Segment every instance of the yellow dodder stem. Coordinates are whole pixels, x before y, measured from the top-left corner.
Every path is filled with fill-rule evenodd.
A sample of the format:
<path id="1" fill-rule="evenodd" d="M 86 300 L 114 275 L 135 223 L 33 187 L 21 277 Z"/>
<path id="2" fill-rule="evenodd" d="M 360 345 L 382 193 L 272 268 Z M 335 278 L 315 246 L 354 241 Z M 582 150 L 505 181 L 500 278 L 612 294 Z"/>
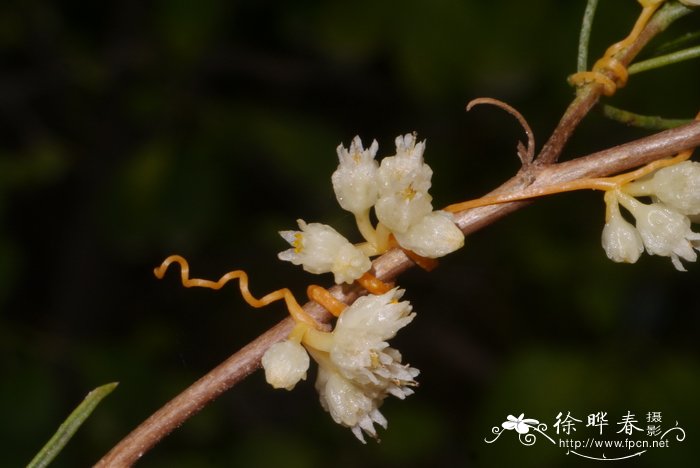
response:
<path id="1" fill-rule="evenodd" d="M 665 0 L 640 0 L 643 8 L 632 30 L 626 38 L 610 46 L 606 51 L 602 58 L 596 61 L 591 71 L 580 71 L 570 76 L 568 80 L 572 85 L 581 86 L 587 83 L 595 82 L 601 85 L 603 90 L 603 94 L 607 96 L 612 96 L 618 88 L 624 87 L 627 81 L 629 73 L 625 65 L 618 59 L 617 54 L 633 45 L 653 15 Z"/>
<path id="2" fill-rule="evenodd" d="M 290 314 L 295 321 L 305 323 L 313 327 L 317 326 L 316 321 L 308 314 L 303 309 L 296 300 L 291 292 L 288 288 L 283 288 L 272 292 L 259 299 L 255 298 L 250 292 L 248 286 L 248 276 L 246 272 L 242 270 L 237 270 L 229 272 L 222 276 L 218 281 L 214 281 L 189 277 L 189 266 L 187 261 L 180 255 L 171 255 L 163 261 L 161 265 L 154 269 L 154 273 L 157 278 L 162 279 L 169 266 L 173 263 L 179 263 L 181 270 L 181 281 L 184 287 L 202 287 L 217 290 L 222 288 L 225 284 L 234 279 L 239 279 L 239 289 L 244 300 L 253 307 L 260 308 L 265 306 L 273 302 L 284 299 L 286 305 Z"/>
<path id="3" fill-rule="evenodd" d="M 309 299 L 318 303 L 337 318 L 347 307 L 347 305 L 333 296 L 327 289 L 317 285 L 310 285 L 307 289 L 307 295 Z"/>
<path id="4" fill-rule="evenodd" d="M 332 349 L 333 343 L 333 334 L 329 332 L 326 332 L 311 328 L 309 328 L 304 335 L 303 339 L 303 343 L 316 350 L 328 352 Z M 313 358 L 316 358 L 315 354 Z"/>
<path id="5" fill-rule="evenodd" d="M 359 284 L 364 288 L 371 293 L 376 295 L 383 294 L 390 290 L 392 286 L 380 280 L 375 276 L 368 272 L 366 272 L 359 278 L 355 281 Z"/>

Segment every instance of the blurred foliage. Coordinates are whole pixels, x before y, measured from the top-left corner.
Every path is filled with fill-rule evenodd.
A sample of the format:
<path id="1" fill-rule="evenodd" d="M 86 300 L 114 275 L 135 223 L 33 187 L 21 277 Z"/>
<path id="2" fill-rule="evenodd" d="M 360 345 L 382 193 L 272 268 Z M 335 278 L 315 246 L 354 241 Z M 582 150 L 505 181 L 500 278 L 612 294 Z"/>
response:
<path id="1" fill-rule="evenodd" d="M 11 467 L 26 464 L 88 390 L 109 380 L 121 382 L 57 459 L 54 466 L 85 466 L 93 462 L 150 413 L 284 315 L 281 305 L 252 311 L 234 291 L 183 290 L 173 273 L 159 283 L 150 272 L 170 252 L 189 258 L 195 276 L 215 278 L 229 269 L 248 269 L 256 295 L 288 284 L 301 297 L 311 276 L 275 258 L 286 247 L 276 231 L 294 227 L 297 218 L 334 224 L 351 236 L 351 217 L 337 207 L 328 178 L 336 165 L 335 147 L 358 134 L 368 142 L 377 137 L 381 155 L 392 154 L 394 136 L 411 130 L 428 139 L 426 157 L 435 172 L 432 192 L 437 206 L 480 195 L 509 177 L 518 168 L 514 145 L 522 136 L 516 123 L 503 112 L 481 107 L 465 115 L 464 106 L 471 97 L 492 96 L 509 102 L 527 116 L 541 145 L 573 95 L 564 78 L 575 69 L 578 29 L 585 1 L 455 0 L 389 2 L 180 0 L 99 2 L 25 0 L 0 3 L 0 348 L 3 463 Z M 512 438 L 490 445 L 483 441 L 510 414 L 553 420 L 559 411 L 664 412 L 669 427 L 675 419 L 690 433 L 686 441 L 635 459 L 635 466 L 681 466 L 697 447 L 699 363 L 697 342 L 700 331 L 697 264 L 678 274 L 667 259 L 643 257 L 636 266 L 612 264 L 599 246 L 604 204 L 598 194 L 580 193 L 544 200 L 475 235 L 432 274 L 412 270 L 399 280 L 420 316 L 396 341 L 408 361 L 422 370 L 418 392 L 405 402 L 390 399 L 382 409 L 391 423 L 380 442 L 363 446 L 321 410 L 310 379 L 290 393 L 270 390 L 258 372 L 196 416 L 143 459 L 139 466 L 454 466 L 572 466 L 581 461 L 549 447 L 523 448 Z M 680 118 L 695 115 L 700 97 L 697 61 L 638 75 L 610 103 L 633 111 Z M 563 157 L 582 155 L 646 134 L 608 121 L 593 113 L 580 128 Z M 594 25 L 591 59 L 625 35 L 638 12 L 637 1 L 601 2 Z M 675 24 L 656 45 L 699 29 L 697 14 Z"/>

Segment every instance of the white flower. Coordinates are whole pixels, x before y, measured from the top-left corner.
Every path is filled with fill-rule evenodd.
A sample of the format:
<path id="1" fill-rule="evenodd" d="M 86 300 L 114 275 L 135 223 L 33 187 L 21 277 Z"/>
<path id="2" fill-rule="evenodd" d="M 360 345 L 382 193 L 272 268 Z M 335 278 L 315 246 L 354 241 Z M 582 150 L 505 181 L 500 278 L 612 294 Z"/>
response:
<path id="1" fill-rule="evenodd" d="M 412 226 L 404 233 L 395 232 L 394 235 L 397 241 L 402 247 L 410 250 L 421 256 L 431 258 L 436 258 L 444 256 L 460 248 L 464 245 L 464 235 L 460 229 L 453 223 L 453 214 L 443 211 L 433 211 Z"/>
<path id="2" fill-rule="evenodd" d="M 316 274 L 333 272 L 336 284 L 351 283 L 371 268 L 371 261 L 360 249 L 356 247 L 331 227 L 320 223 L 314 223 L 306 224 L 301 218 L 298 222 L 301 231 L 283 231 L 279 234 L 294 247 L 278 254 L 278 258 L 284 261 L 289 261 L 296 265 L 302 265 L 305 271 Z"/>
<path id="3" fill-rule="evenodd" d="M 602 234 L 602 244 L 608 258 L 615 262 L 634 263 L 638 260 L 644 249 L 643 241 L 637 229 L 623 218 L 619 210 L 617 198 L 613 198 L 610 202 L 608 209 L 610 214 L 610 218 L 605 224 Z"/>
<path id="4" fill-rule="evenodd" d="M 395 336 L 398 331 L 412 321 L 415 316 L 408 301 L 398 302 L 404 291 L 394 289 L 382 295 L 365 296 L 358 299 L 341 314 L 332 333 L 314 332 L 304 336 L 304 344 L 320 366 L 316 387 L 319 392 L 322 407 L 330 413 L 334 421 L 351 429 L 355 436 L 364 443 L 363 431 L 375 438 L 374 422 L 386 429 L 387 422 L 378 409 L 386 397 L 390 394 L 402 399 L 414 392 L 410 387 L 417 385 L 414 379 L 420 372 L 416 369 L 401 363 L 401 353 L 390 347 L 387 341 Z"/>
<path id="5" fill-rule="evenodd" d="M 692 231 L 690 227 L 690 221 L 688 217 L 668 207 L 662 203 L 643 204 L 635 199 L 624 194 L 619 194 L 620 201 L 635 217 L 637 230 L 640 234 L 648 254 L 671 257 L 674 267 L 680 271 L 686 271 L 679 259 L 693 262 L 697 260 L 697 254 L 693 249 L 700 249 L 700 234 Z"/>
<path id="6" fill-rule="evenodd" d="M 512 415 L 507 415 L 507 421 L 502 423 L 502 427 L 507 430 L 511 430 L 515 429 L 519 434 L 528 434 L 530 427 L 535 427 L 539 424 L 539 420 L 524 418 L 524 413 L 521 413 L 517 418 Z"/>
<path id="7" fill-rule="evenodd" d="M 392 231 L 402 233 L 432 211 L 432 197 L 427 193 L 431 185 L 432 169 L 423 162 L 424 141 L 416 144 L 415 134 L 407 134 L 396 138 L 396 155 L 382 159 L 377 176 L 379 187 L 379 199 L 375 205 L 375 212 L 379 221 Z"/>
<path id="8" fill-rule="evenodd" d="M 691 7 L 695 7 L 700 6 L 700 0 L 678 0 L 682 3 L 687 6 Z"/>
<path id="9" fill-rule="evenodd" d="M 376 438 L 375 422 L 386 429 L 388 422 L 378 409 L 386 395 L 382 395 L 374 389 L 359 385 L 345 378 L 331 369 L 320 366 L 315 387 L 319 393 L 321 405 L 331 416 L 335 422 L 351 429 L 353 433 L 361 442 L 365 443 L 362 431 Z"/>
<path id="10" fill-rule="evenodd" d="M 342 208 L 355 214 L 361 213 L 371 208 L 378 198 L 378 191 L 376 179 L 378 164 L 374 158 L 379 147 L 375 139 L 369 149 L 364 150 L 359 136 L 356 136 L 351 143 L 349 150 L 344 148 L 342 144 L 336 148 L 340 163 L 337 169 L 332 175 L 332 183 L 338 202 Z"/>
<path id="11" fill-rule="evenodd" d="M 290 391 L 301 380 L 305 380 L 310 361 L 308 354 L 302 345 L 294 341 L 286 340 L 272 345 L 264 354 L 262 358 L 262 365 L 265 371 L 266 381 L 275 388 L 284 388 Z"/>
<path id="12" fill-rule="evenodd" d="M 624 192 L 634 196 L 653 196 L 666 205 L 685 215 L 695 215 L 700 214 L 700 163 L 692 161 L 686 161 L 660 169 L 650 177 L 628 184 L 623 187 Z"/>
<path id="13" fill-rule="evenodd" d="M 401 353 L 390 347 L 387 341 L 395 336 L 398 331 L 412 321 L 415 316 L 409 301 L 398 302 L 404 291 L 395 288 L 382 295 L 372 295 L 360 297 L 340 315 L 333 333 L 333 345 L 330 351 L 330 358 L 343 376 L 361 384 L 370 384 L 379 386 L 388 392 L 401 399 L 414 392 L 408 387 L 415 385 L 414 378 L 420 373 L 417 369 L 401 364 Z"/>
<path id="14" fill-rule="evenodd" d="M 387 196 L 381 197 L 375 205 L 375 211 L 378 220 L 394 233 L 401 233 L 405 232 L 412 226 L 432 211 L 431 196 L 426 192 L 416 192 L 411 187 L 407 187 L 405 191 L 400 192 Z"/>
<path id="15" fill-rule="evenodd" d="M 416 135 L 410 133 L 403 136 L 399 136 L 395 138 L 396 155 L 384 158 L 381 163 L 379 171 L 379 177 L 380 193 L 383 195 L 403 190 L 410 184 L 415 191 L 426 192 L 431 188 L 432 169 L 424 162 L 423 155 L 425 148 L 425 140 L 416 144 Z"/>

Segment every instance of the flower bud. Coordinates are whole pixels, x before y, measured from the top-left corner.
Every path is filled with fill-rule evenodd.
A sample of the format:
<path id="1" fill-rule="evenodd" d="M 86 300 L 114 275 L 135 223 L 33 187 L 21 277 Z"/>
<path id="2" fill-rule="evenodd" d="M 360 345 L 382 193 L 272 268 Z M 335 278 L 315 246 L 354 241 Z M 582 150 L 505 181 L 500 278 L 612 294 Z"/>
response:
<path id="1" fill-rule="evenodd" d="M 452 214 L 444 211 L 435 211 L 425 216 L 418 222 L 412 226 L 405 233 L 394 233 L 396 240 L 403 248 L 411 250 L 421 256 L 431 258 L 436 258 L 444 256 L 461 248 L 464 244 L 464 236 L 462 232 L 454 223 Z"/>
<path id="2" fill-rule="evenodd" d="M 639 258 L 644 249 L 642 239 L 637 229 L 623 218 L 618 211 L 617 215 L 613 216 L 604 226 L 602 234 L 602 244 L 608 258 L 617 263 L 635 263 Z"/>
<path id="3" fill-rule="evenodd" d="M 380 198 L 375 206 L 375 212 L 378 220 L 395 234 L 406 232 L 410 227 L 418 222 L 427 215 L 432 212 L 431 196 L 426 192 L 416 192 L 409 186 L 405 191 L 399 192 Z"/>
<path id="4" fill-rule="evenodd" d="M 351 283 L 371 268 L 371 261 L 361 250 L 353 245 L 330 226 L 318 223 L 307 224 L 302 220 L 297 220 L 301 231 L 283 231 L 279 233 L 293 247 L 278 254 L 278 258 L 284 261 L 289 261 L 296 265 L 302 265 L 305 271 L 316 274 L 332 272 L 337 285 L 343 282 Z"/>
<path id="5" fill-rule="evenodd" d="M 658 170 L 653 176 L 649 184 L 653 186 L 653 193 L 661 202 L 683 214 L 688 215 L 695 215 L 700 214 L 700 163 L 692 161 L 684 161 L 684 162 Z"/>
<path id="6" fill-rule="evenodd" d="M 379 147 L 375 139 L 367 150 L 364 150 L 359 135 L 353 139 L 349 149 L 345 149 L 342 144 L 336 148 L 340 163 L 337 169 L 332 175 L 332 183 L 338 202 L 342 208 L 355 214 L 359 214 L 371 208 L 378 198 L 378 192 L 376 180 L 378 165 L 374 158 Z"/>
<path id="7" fill-rule="evenodd" d="M 275 388 L 283 388 L 287 390 L 292 390 L 299 380 L 305 380 L 310 361 L 308 354 L 302 345 L 294 341 L 286 340 L 272 345 L 264 354 L 262 358 L 262 365 L 265 371 L 266 381 Z"/>
<path id="8" fill-rule="evenodd" d="M 432 169 L 423 162 L 424 142 L 416 143 L 415 135 L 407 134 L 396 138 L 396 147 L 397 155 L 382 159 L 377 176 L 379 187 L 379 199 L 375 206 L 375 212 L 379 221 L 388 228 L 395 233 L 402 233 L 432 211 L 432 197 L 427 193 L 431 185 Z"/>

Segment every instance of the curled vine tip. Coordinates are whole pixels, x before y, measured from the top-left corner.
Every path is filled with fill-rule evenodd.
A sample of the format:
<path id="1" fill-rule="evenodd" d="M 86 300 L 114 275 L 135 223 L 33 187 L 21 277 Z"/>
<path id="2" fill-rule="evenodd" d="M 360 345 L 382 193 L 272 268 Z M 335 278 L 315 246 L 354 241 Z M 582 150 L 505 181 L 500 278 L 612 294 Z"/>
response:
<path id="1" fill-rule="evenodd" d="M 527 147 L 519 140 L 517 147 L 517 153 L 523 167 L 524 168 L 528 167 L 533 162 L 535 151 L 535 144 L 534 135 L 526 119 L 515 109 L 513 107 L 502 101 L 492 98 L 483 97 L 471 100 L 466 106 L 466 110 L 469 111 L 475 106 L 481 104 L 487 104 L 496 106 L 506 111 L 515 117 L 521 125 L 527 136 L 528 140 Z"/>
<path id="2" fill-rule="evenodd" d="M 249 287 L 249 279 L 247 273 L 242 270 L 234 270 L 227 273 L 222 276 L 216 281 L 189 277 L 189 264 L 181 255 L 171 255 L 164 260 L 160 266 L 154 269 L 154 273 L 159 279 L 163 277 L 168 268 L 173 263 L 180 264 L 181 282 L 184 287 L 199 287 L 219 290 L 230 281 L 236 279 L 239 281 L 239 289 L 244 300 L 252 307 L 259 308 L 266 306 L 271 303 L 283 299 L 291 316 L 296 322 L 302 322 L 314 327 L 318 326 L 317 322 L 300 306 L 289 289 L 283 288 L 271 292 L 259 299 L 254 297 L 250 292 Z"/>
<path id="3" fill-rule="evenodd" d="M 179 264 L 181 268 L 183 278 L 188 277 L 189 273 L 189 267 L 188 263 L 182 256 L 178 255 L 171 255 L 164 260 L 158 267 L 154 268 L 153 272 L 157 279 L 163 279 L 170 265 L 175 262 Z"/>

